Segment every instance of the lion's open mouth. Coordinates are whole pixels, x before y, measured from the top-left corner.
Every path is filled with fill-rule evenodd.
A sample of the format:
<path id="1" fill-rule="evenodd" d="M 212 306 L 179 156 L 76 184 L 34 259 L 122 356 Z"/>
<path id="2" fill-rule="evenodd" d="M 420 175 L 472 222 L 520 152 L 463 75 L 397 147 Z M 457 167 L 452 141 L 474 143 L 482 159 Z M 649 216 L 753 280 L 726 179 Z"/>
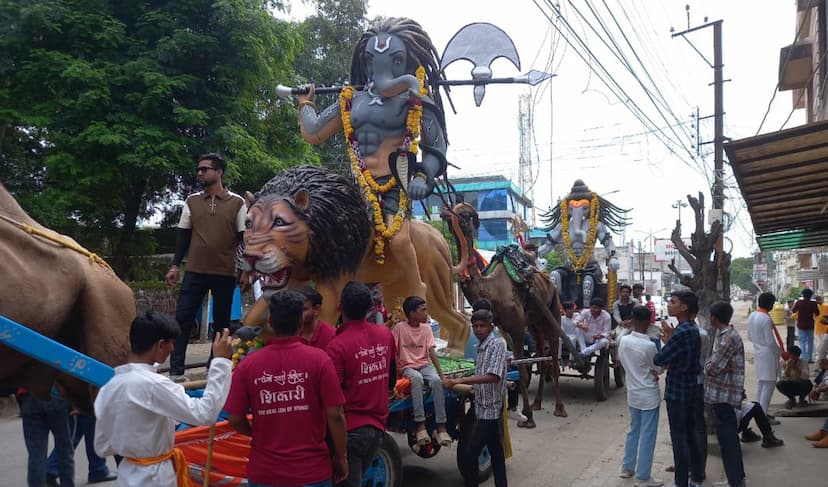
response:
<path id="1" fill-rule="evenodd" d="M 291 272 L 291 268 L 287 267 L 280 270 L 273 274 L 263 274 L 257 273 L 256 277 L 261 279 L 262 291 L 273 291 L 281 289 L 285 287 L 289 280 Z"/>

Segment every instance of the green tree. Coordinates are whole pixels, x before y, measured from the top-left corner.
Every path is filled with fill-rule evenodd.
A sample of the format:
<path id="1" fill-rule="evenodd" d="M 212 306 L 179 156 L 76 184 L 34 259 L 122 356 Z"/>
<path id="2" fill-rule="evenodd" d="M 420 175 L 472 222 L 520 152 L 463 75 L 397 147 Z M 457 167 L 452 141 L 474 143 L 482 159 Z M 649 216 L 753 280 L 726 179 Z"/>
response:
<path id="1" fill-rule="evenodd" d="M 731 283 L 738 286 L 742 289 L 750 291 L 754 289 L 752 276 L 753 270 L 753 257 L 741 257 L 732 259 L 730 268 L 731 276 Z"/>
<path id="2" fill-rule="evenodd" d="M 315 0 L 316 14 L 308 17 L 298 25 L 298 31 L 304 42 L 294 62 L 294 67 L 297 74 L 296 83 L 312 83 L 318 86 L 342 85 L 349 80 L 350 61 L 354 47 L 366 28 L 368 22 L 366 17 L 367 5 L 366 0 Z M 350 174 L 350 162 L 347 155 L 342 134 L 338 133 L 315 148 L 323 165 L 342 174 Z M 318 95 L 315 101 L 320 110 L 338 100 L 337 95 Z"/>
<path id="3" fill-rule="evenodd" d="M 34 216 L 55 229 L 74 235 L 91 248 L 111 253 L 114 267 L 123 278 L 127 273 L 138 221 L 193 187 L 196 154 L 211 151 L 222 152 L 230 162 L 226 180 L 239 183 L 237 189 L 256 189 L 277 170 L 297 162 L 317 160 L 295 129 L 295 108 L 272 98 L 272 88 L 277 80 L 292 76 L 292 63 L 300 42 L 294 25 L 274 18 L 268 10 L 282 8 L 281 2 L 256 0 L 124 1 L 106 0 L 0 0 L 0 149 L 3 175 L 14 171 L 12 189 Z"/>

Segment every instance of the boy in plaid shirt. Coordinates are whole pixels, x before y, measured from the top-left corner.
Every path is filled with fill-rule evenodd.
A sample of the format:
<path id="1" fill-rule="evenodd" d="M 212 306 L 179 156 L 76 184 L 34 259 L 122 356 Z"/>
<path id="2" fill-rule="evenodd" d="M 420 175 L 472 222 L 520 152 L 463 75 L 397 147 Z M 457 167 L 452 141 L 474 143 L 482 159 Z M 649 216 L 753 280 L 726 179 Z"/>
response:
<path id="1" fill-rule="evenodd" d="M 727 481 L 718 485 L 736 487 L 743 486 L 745 474 L 738 432 L 738 422 L 734 409 L 741 406 L 745 374 L 745 362 L 743 342 L 737 331 L 729 323 L 733 313 L 732 305 L 724 301 L 716 301 L 709 307 L 710 323 L 717 329 L 712 354 L 704 366 L 706 376 L 705 403 L 711 405 L 716 426 L 716 431 Z"/>
<path id="2" fill-rule="evenodd" d="M 654 366 L 668 367 L 664 398 L 667 406 L 675 467 L 674 480 L 676 487 L 700 486 L 704 477 L 704 450 L 694 433 L 697 414 L 695 413 L 698 376 L 701 370 L 700 359 L 701 340 L 698 328 L 692 319 L 698 312 L 698 297 L 690 291 L 680 290 L 672 293 L 668 308 L 669 315 L 676 318 L 680 324 L 674 328 L 664 320 L 662 326 L 664 346 L 653 358 Z"/>

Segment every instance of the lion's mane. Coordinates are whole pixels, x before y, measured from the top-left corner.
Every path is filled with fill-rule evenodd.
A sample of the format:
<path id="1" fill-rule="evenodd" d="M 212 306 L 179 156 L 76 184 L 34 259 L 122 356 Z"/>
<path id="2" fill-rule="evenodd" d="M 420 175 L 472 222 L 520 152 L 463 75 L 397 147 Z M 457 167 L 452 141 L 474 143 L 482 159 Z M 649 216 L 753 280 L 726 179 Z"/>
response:
<path id="1" fill-rule="evenodd" d="M 283 170 L 265 184 L 255 196 L 254 204 L 262 200 L 282 199 L 291 205 L 295 213 L 307 223 L 310 229 L 309 241 L 310 249 L 306 264 L 321 280 L 338 277 L 345 273 L 356 272 L 363 259 L 372 231 L 366 203 L 362 195 L 352 182 L 345 177 L 322 167 L 303 165 Z M 306 213 L 296 207 L 293 200 L 300 190 L 306 190 L 310 196 L 310 205 Z"/>

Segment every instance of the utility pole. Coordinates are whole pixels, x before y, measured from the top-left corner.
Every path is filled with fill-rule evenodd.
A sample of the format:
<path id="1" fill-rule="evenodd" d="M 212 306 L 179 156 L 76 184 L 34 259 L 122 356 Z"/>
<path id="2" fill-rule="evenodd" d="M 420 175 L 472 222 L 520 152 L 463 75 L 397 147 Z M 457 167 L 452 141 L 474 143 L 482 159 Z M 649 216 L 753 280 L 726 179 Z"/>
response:
<path id="1" fill-rule="evenodd" d="M 725 139 L 723 132 L 723 85 L 725 81 L 723 77 L 722 32 L 722 20 L 707 22 L 705 17 L 705 24 L 672 34 L 672 37 L 682 36 L 714 71 L 714 79 L 713 83 L 714 89 L 714 181 L 712 189 L 712 209 L 710 219 L 712 221 L 718 220 L 724 225 L 724 151 L 723 146 Z M 713 27 L 713 61 L 712 65 L 699 50 L 686 38 L 686 34 L 708 27 Z M 722 295 L 730 294 L 722 288 L 721 271 L 721 264 L 723 256 L 723 229 L 718 238 L 715 245 L 715 258 L 718 263 L 718 292 Z M 697 139 L 697 143 L 701 146 L 702 142 Z"/>
<path id="2" fill-rule="evenodd" d="M 642 284 L 644 284 L 645 280 L 644 267 L 645 269 L 644 256 L 644 252 L 642 243 L 639 239 L 638 244 L 639 255 L 640 265 L 640 276 Z"/>

